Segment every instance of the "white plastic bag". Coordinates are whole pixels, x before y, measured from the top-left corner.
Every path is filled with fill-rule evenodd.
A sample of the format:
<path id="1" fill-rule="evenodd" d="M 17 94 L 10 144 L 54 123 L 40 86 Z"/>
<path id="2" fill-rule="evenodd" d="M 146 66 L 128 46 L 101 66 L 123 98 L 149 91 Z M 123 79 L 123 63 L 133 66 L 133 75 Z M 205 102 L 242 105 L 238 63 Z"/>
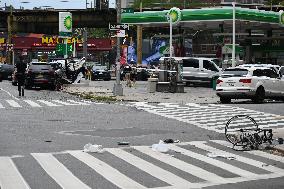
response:
<path id="1" fill-rule="evenodd" d="M 84 146 L 84 150 L 82 151 L 87 152 L 102 153 L 104 151 L 102 147 L 102 145 L 95 145 L 97 144 L 91 145 L 93 144 L 89 143 Z"/>
<path id="2" fill-rule="evenodd" d="M 152 146 L 152 150 L 160 152 L 165 153 L 169 151 L 168 144 L 165 144 L 161 139 L 158 144 L 153 144 Z"/>

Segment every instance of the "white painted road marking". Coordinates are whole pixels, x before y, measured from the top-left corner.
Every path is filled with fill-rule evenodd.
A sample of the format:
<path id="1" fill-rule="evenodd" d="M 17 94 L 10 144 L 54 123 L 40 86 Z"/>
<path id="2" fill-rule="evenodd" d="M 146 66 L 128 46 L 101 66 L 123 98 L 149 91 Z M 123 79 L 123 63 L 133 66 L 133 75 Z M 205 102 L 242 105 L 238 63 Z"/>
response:
<path id="1" fill-rule="evenodd" d="M 31 100 L 22 100 L 24 101 L 30 105 L 30 106 L 35 107 L 43 107 L 41 106 L 37 103 Z"/>
<path id="2" fill-rule="evenodd" d="M 22 106 L 18 104 L 15 100 L 6 100 L 6 101 L 10 106 L 18 108 L 22 107 Z"/>
<path id="3" fill-rule="evenodd" d="M 70 154 L 84 163 L 93 169 L 98 173 L 117 186 L 124 189 L 147 189 L 144 186 L 129 178 L 112 167 L 100 160 L 86 153 L 79 151 L 69 151 Z"/>
<path id="4" fill-rule="evenodd" d="M 31 155 L 34 157 L 41 166 L 49 175 L 51 177 L 64 189 L 91 189 L 90 187 L 85 184 L 76 177 L 61 163 L 51 154 L 45 153 L 32 153 Z"/>
<path id="5" fill-rule="evenodd" d="M 3 189 L 30 189 L 29 185 L 26 182 L 19 172 L 12 160 L 8 157 L 0 157 L 0 188 Z"/>
<path id="6" fill-rule="evenodd" d="M 54 107 L 61 106 L 63 105 L 58 105 L 48 101 L 44 100 L 36 100 L 48 106 Z"/>

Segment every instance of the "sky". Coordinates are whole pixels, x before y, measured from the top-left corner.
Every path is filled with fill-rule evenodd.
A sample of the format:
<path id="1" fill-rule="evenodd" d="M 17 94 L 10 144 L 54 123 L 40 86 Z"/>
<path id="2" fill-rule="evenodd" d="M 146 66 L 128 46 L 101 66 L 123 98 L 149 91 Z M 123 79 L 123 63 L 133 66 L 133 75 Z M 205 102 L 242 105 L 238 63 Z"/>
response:
<path id="1" fill-rule="evenodd" d="M 24 7 L 24 9 L 33 9 L 33 7 L 39 7 L 46 8 L 41 6 L 51 6 L 47 8 L 61 9 L 85 9 L 86 7 L 86 1 L 89 3 L 87 8 L 91 8 L 91 1 L 92 1 L 94 5 L 94 1 L 96 0 L 0 0 L 0 6 L 3 7 L 5 6 L 5 2 L 7 6 L 11 5 L 16 8 L 19 9 L 20 7 Z M 109 0 L 110 7 L 113 8 L 115 7 L 115 1 L 117 0 Z M 67 2 L 61 2 L 63 1 L 69 1 Z"/>

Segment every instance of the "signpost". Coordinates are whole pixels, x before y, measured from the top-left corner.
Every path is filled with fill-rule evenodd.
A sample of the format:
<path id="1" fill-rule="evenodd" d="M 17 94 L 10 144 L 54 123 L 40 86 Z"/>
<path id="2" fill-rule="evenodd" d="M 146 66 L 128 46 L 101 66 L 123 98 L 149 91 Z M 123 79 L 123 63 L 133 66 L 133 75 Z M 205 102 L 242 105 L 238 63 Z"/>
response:
<path id="1" fill-rule="evenodd" d="M 72 13 L 68 12 L 59 12 L 59 36 L 65 39 L 64 41 L 65 47 L 64 59 L 68 57 L 67 49 L 67 39 L 72 36 Z"/>

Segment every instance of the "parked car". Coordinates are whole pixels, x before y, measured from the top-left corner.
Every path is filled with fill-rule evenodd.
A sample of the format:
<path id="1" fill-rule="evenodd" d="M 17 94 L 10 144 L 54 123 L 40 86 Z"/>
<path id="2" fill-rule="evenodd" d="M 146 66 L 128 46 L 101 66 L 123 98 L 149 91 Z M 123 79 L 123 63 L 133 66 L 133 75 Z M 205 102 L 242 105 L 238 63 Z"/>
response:
<path id="1" fill-rule="evenodd" d="M 95 66 L 97 65 L 93 66 L 92 70 L 92 74 L 91 79 L 94 80 L 99 80 L 99 79 L 107 81 L 111 80 L 111 74 L 109 70 L 108 70 L 106 66 Z"/>
<path id="2" fill-rule="evenodd" d="M 279 69 L 279 74 L 280 72 L 281 76 L 284 76 L 284 66 L 281 66 Z"/>
<path id="3" fill-rule="evenodd" d="M 230 103 L 232 99 L 250 99 L 256 103 L 262 103 L 266 99 L 279 99 L 284 101 L 284 77 L 280 77 L 280 75 L 273 69 L 266 67 L 249 67 L 238 66 L 238 67 L 226 68 L 220 78 L 217 80 L 216 93 L 220 98 L 221 103 Z"/>
<path id="4" fill-rule="evenodd" d="M 267 67 L 272 69 L 276 71 L 277 72 L 279 72 L 280 68 L 280 66 L 279 65 L 267 64 L 243 64 L 238 66 L 245 67 Z"/>
<path id="5" fill-rule="evenodd" d="M 25 87 L 27 88 L 31 88 L 34 86 L 38 86 L 42 87 L 44 86 L 48 87 L 52 89 L 54 88 L 54 84 L 55 76 L 54 70 L 50 64 L 46 62 L 31 62 L 30 64 L 29 62 L 26 73 Z"/>
<path id="6" fill-rule="evenodd" d="M 187 84 L 191 83 L 195 84 L 198 83 L 202 83 L 211 84 L 212 86 L 213 81 L 215 78 L 220 76 L 222 72 L 221 73 L 221 68 L 218 67 L 213 60 L 213 58 L 193 57 L 173 57 L 174 59 L 178 61 L 182 61 L 183 69 L 182 73 L 183 75 L 183 81 L 187 83 Z M 160 58 L 160 63 L 162 63 L 165 57 L 161 57 L 163 58 Z"/>
<path id="7" fill-rule="evenodd" d="M 7 64 L 0 63 L 0 71 L 1 79 L 11 80 L 12 78 L 12 74 L 14 70 L 14 66 L 15 65 Z"/>

